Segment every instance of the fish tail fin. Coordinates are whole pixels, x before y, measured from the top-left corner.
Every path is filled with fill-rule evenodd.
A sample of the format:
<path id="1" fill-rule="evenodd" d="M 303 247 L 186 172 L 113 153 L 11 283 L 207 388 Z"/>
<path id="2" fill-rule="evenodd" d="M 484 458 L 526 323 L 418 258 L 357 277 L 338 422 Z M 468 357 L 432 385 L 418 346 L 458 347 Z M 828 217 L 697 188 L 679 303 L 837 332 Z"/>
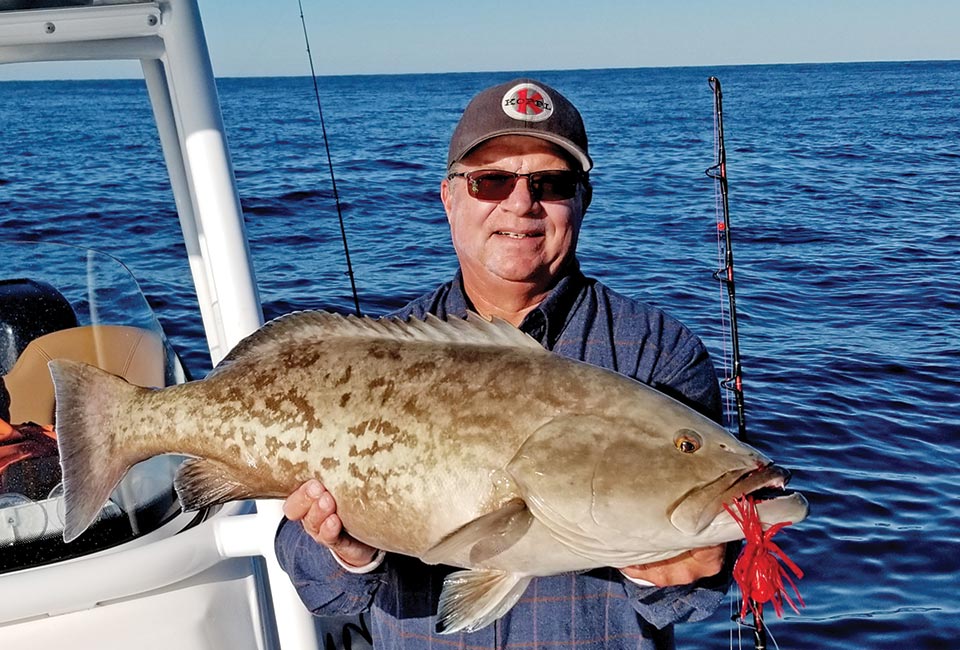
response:
<path id="1" fill-rule="evenodd" d="M 143 389 L 132 385 L 122 379 L 88 364 L 58 358 L 48 364 L 54 382 L 56 401 L 56 429 L 62 475 L 65 513 L 63 537 L 65 542 L 73 541 L 94 522 L 113 491 L 134 462 L 122 453 L 116 437 L 115 414 L 127 412 L 122 405 Z"/>
<path id="2" fill-rule="evenodd" d="M 436 630 L 440 634 L 449 634 L 462 631 L 472 632 L 488 625 L 505 614 L 518 601 L 531 580 L 532 576 L 496 570 L 475 569 L 454 572 L 447 576 L 439 599 Z"/>

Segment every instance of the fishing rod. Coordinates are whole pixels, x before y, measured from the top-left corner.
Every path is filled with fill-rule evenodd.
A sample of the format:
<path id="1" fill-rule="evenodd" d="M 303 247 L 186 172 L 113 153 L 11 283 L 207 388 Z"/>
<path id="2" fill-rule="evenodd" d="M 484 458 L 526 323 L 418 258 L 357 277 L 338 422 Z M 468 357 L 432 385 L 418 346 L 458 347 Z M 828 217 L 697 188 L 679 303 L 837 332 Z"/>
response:
<path id="1" fill-rule="evenodd" d="M 302 0 L 298 0 L 298 4 L 305 42 L 311 73 L 316 101 L 332 186 L 333 195 L 335 201 L 343 247 L 355 310 L 356 316 L 362 316 L 357 289 L 348 246 L 344 220 L 340 203 L 329 145 L 322 109 L 317 80 L 303 11 Z"/>
<path id="2" fill-rule="evenodd" d="M 714 93 L 714 106 L 715 164 L 706 170 L 706 175 L 714 180 L 717 188 L 717 232 L 719 269 L 713 272 L 713 277 L 719 281 L 726 293 L 727 308 L 725 313 L 723 301 L 721 297 L 721 318 L 725 325 L 723 335 L 725 345 L 729 335 L 730 347 L 729 358 L 724 344 L 724 359 L 730 359 L 730 375 L 722 380 L 721 384 L 734 398 L 738 436 L 742 441 L 747 439 L 738 327 L 737 322 L 734 268 L 728 194 L 728 186 L 724 137 L 721 84 L 717 77 L 710 76 L 708 82 Z M 752 627 L 754 634 L 754 646 L 756 650 L 767 650 L 767 633 L 758 607 L 754 602 Z M 728 400 L 727 416 L 733 420 L 732 409 Z"/>
<path id="3" fill-rule="evenodd" d="M 717 223 L 718 256 L 721 267 L 712 274 L 725 287 L 728 307 L 727 321 L 731 349 L 732 369 L 731 375 L 722 381 L 721 385 L 733 394 L 735 401 L 735 409 L 739 439 L 746 440 L 746 425 L 737 319 L 733 256 L 728 194 L 728 183 L 726 169 L 726 153 L 724 140 L 721 85 L 718 78 L 711 76 L 708 81 L 714 93 L 715 143 L 716 164 L 706 170 L 706 175 L 716 181 L 718 192 L 718 215 Z M 726 342 L 726 331 L 723 338 Z"/>

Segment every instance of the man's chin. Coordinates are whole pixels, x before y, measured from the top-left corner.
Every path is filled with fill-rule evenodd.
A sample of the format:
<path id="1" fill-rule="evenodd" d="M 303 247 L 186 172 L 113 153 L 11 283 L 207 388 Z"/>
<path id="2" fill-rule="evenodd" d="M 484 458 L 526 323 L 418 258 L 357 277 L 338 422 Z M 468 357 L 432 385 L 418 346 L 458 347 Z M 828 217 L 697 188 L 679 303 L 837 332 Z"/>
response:
<path id="1" fill-rule="evenodd" d="M 527 285 L 540 285 L 545 283 L 549 283 L 551 275 L 549 271 L 539 266 L 532 265 L 528 266 L 513 265 L 505 266 L 487 267 L 488 272 L 503 282 Z"/>

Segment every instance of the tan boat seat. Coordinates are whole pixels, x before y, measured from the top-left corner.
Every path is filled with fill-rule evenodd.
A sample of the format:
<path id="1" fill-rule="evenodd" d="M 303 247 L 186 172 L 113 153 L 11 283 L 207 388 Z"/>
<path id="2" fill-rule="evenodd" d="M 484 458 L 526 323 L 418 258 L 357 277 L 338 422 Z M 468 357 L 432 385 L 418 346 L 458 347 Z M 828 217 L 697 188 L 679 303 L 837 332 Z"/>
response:
<path id="1" fill-rule="evenodd" d="M 10 421 L 14 423 L 33 422 L 40 424 L 54 424 L 54 390 L 47 364 L 52 359 L 63 358 L 87 363 L 122 377 L 131 383 L 142 386 L 163 386 L 165 381 L 165 357 L 162 341 L 156 333 L 141 328 L 116 325 L 89 325 L 61 330 L 36 338 L 27 345 L 8 374 L 4 376 L 4 382 L 10 395 Z"/>

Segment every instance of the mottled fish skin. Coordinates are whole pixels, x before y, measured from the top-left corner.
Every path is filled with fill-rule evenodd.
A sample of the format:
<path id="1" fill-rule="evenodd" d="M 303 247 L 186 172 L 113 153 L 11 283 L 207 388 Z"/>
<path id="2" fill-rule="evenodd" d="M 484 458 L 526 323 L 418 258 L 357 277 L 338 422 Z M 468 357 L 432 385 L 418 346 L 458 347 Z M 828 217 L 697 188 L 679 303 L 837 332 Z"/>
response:
<path id="1" fill-rule="evenodd" d="M 622 566 L 676 555 L 688 549 L 738 538 L 740 530 L 707 496 L 733 491 L 732 482 L 771 462 L 705 417 L 658 392 L 622 375 L 552 354 L 504 321 L 490 323 L 476 316 L 446 323 L 430 316 L 426 321 L 372 320 L 303 311 L 275 320 L 241 343 L 206 379 L 159 390 L 137 389 L 92 368 L 52 361 L 67 509 L 67 538 L 85 529 L 129 465 L 164 452 L 204 458 L 189 471 L 199 484 L 178 476 L 179 493 L 205 491 L 222 478 L 230 485 L 200 505 L 233 498 L 284 498 L 310 477 L 318 479 L 332 492 L 347 531 L 375 547 L 458 566 L 500 569 L 520 575 L 543 575 L 598 566 Z M 87 476 L 95 458 L 110 458 L 116 467 L 95 480 Z M 806 516 L 805 504 L 789 503 L 780 508 L 796 521 Z M 681 508 L 688 493 L 708 506 Z M 683 518 L 681 529 L 671 523 L 671 513 Z M 519 581 L 510 598 L 517 598 L 525 583 Z M 679 439 L 696 442 L 694 452 Z"/>
<path id="2" fill-rule="evenodd" d="M 529 435 L 559 413 L 615 411 L 635 385 L 610 372 L 596 376 L 595 368 L 530 349 L 477 346 L 473 350 L 455 342 L 413 345 L 404 341 L 355 339 L 305 343 L 296 337 L 274 355 L 239 358 L 207 380 L 146 395 L 138 410 L 156 417 L 156 425 L 138 421 L 132 429 L 155 432 L 154 451 L 166 446 L 188 454 L 217 459 L 248 474 L 263 496 L 285 497 L 309 477 L 320 479 L 334 495 L 346 527 L 359 538 L 377 542 L 378 547 L 414 555 L 422 554 L 444 536 L 514 494 L 498 494 L 490 473 L 506 466 Z M 565 472 L 562 458 L 557 458 L 556 472 Z M 600 390 L 583 391 L 591 383 Z"/>

